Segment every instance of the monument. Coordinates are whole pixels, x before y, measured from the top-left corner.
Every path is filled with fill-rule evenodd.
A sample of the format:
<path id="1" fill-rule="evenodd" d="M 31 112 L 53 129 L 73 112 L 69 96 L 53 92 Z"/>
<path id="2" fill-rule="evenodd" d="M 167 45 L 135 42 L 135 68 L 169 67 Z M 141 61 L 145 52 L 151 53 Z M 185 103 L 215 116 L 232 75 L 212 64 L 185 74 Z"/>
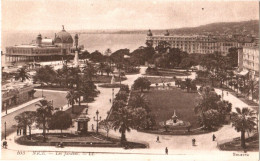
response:
<path id="1" fill-rule="evenodd" d="M 74 38 L 75 38 L 75 45 L 76 47 L 74 61 L 74 66 L 77 67 L 79 66 L 79 61 L 78 48 L 78 34 L 76 34 Z"/>
<path id="2" fill-rule="evenodd" d="M 112 75 L 111 84 L 115 84 L 115 77 L 116 76 Z"/>

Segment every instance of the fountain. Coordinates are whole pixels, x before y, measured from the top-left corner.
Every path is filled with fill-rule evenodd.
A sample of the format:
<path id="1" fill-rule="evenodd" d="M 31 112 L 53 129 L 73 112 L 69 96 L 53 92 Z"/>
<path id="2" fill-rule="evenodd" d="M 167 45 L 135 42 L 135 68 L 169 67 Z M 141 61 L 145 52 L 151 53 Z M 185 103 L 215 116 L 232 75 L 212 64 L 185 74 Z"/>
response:
<path id="1" fill-rule="evenodd" d="M 172 117 L 172 118 L 166 121 L 165 124 L 169 126 L 183 126 L 184 124 L 185 123 L 181 120 L 179 120 L 176 114 L 175 110 L 174 109 L 174 113 Z"/>

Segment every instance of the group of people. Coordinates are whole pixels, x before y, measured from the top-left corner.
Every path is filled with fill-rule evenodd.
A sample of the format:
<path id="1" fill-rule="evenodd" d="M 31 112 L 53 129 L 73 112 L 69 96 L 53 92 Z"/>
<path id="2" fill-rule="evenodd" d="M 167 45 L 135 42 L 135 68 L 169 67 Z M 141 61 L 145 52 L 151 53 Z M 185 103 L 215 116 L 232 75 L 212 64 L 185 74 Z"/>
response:
<path id="1" fill-rule="evenodd" d="M 192 146 L 196 146 L 196 140 L 194 137 L 192 140 Z M 212 141 L 215 141 L 216 139 L 216 137 L 214 133 L 212 136 Z M 165 154 L 168 155 L 168 149 L 166 146 L 165 150 Z M 156 142 L 161 142 L 159 140 L 159 136 L 157 136 L 157 138 Z"/>

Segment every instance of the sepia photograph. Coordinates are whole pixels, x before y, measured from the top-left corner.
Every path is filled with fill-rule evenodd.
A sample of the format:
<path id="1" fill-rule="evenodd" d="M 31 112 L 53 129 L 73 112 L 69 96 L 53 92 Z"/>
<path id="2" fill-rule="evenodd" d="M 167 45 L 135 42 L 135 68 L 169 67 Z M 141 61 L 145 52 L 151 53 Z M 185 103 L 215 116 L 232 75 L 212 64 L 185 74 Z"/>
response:
<path id="1" fill-rule="evenodd" d="M 259 161 L 259 13 L 260 1 L 254 0 L 132 0 L 1 0 L 1 7 L 1 104 L 1 160 L 135 160 L 150 161 L 154 160 L 199 161 Z"/>

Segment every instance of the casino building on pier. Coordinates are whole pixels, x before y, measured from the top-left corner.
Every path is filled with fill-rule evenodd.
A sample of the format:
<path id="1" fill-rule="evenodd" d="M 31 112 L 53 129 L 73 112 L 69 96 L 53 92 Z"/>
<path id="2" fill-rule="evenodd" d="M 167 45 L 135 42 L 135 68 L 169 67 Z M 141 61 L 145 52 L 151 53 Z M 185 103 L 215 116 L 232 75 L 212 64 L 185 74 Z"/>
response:
<path id="1" fill-rule="evenodd" d="M 77 45 L 78 39 L 78 35 L 76 34 L 74 40 L 73 39 L 70 33 L 69 33 L 65 30 L 63 25 L 63 29 L 59 32 L 57 34 L 55 33 L 54 39 L 44 38 L 43 39 L 41 34 L 39 34 L 36 38 L 36 39 L 35 43 L 33 43 L 26 45 L 19 45 L 8 47 L 6 47 L 6 61 L 12 62 L 21 61 L 19 60 L 26 61 L 40 61 L 57 60 L 61 60 L 66 57 L 64 56 L 73 55 L 73 51 L 75 51 L 75 47 L 73 47 L 73 41 L 76 47 Z"/>

